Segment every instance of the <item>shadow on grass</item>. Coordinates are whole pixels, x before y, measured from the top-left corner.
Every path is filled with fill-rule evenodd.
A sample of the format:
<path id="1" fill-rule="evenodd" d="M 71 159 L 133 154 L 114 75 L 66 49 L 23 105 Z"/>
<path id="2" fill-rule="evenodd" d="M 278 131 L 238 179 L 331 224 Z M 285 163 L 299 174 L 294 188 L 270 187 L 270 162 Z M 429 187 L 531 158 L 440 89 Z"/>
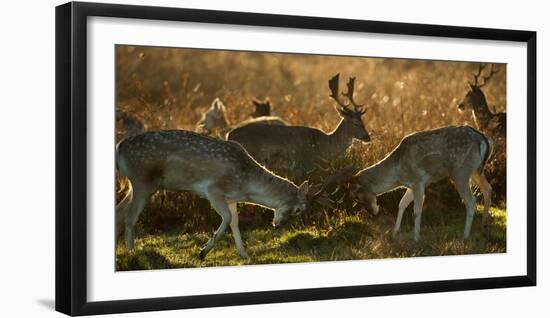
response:
<path id="1" fill-rule="evenodd" d="M 388 213 L 373 217 L 358 213 L 350 215 L 341 214 L 333 218 L 332 223 L 321 226 L 295 226 L 284 229 L 276 230 L 266 227 L 242 231 L 244 242 L 250 255 L 250 259 L 242 259 L 237 255 L 232 234 L 224 234 L 203 262 L 198 257 L 200 249 L 212 234 L 206 232 L 182 234 L 176 231 L 155 235 L 151 235 L 136 239 L 136 248 L 132 251 L 128 251 L 120 245 L 117 249 L 117 257 L 116 266 L 118 271 L 133 270 L 220 266 L 350 260 L 411 257 L 426 256 L 456 255 L 506 252 L 506 212 L 497 208 L 492 208 L 493 224 L 486 228 L 481 225 L 481 213 L 476 213 L 470 239 L 465 241 L 462 237 L 465 216 L 462 211 L 454 211 L 445 215 L 445 223 L 440 222 L 441 214 L 425 210 L 421 232 L 421 241 L 415 242 L 413 238 L 413 217 L 404 218 L 401 231 L 396 237 L 391 236 L 394 216 Z"/>

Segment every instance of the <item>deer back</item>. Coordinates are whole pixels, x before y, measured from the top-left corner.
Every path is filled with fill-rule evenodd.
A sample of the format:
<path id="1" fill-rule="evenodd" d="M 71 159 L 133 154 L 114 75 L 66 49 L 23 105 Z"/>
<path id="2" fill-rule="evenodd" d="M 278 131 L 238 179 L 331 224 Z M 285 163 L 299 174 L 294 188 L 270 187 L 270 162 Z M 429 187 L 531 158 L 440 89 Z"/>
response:
<path id="1" fill-rule="evenodd" d="M 301 126 L 291 126 L 267 125 L 258 123 L 253 125 L 243 125 L 229 132 L 227 138 L 240 144 L 257 160 L 261 162 L 265 162 L 274 157 L 282 156 L 293 161 L 305 163 L 310 159 L 321 154 L 321 146 L 325 144 L 324 140 L 327 136 L 324 132 L 319 129 Z"/>
<path id="2" fill-rule="evenodd" d="M 234 126 L 230 131 L 236 129 L 240 127 L 252 125 L 267 125 L 286 126 L 289 124 L 283 120 L 279 117 L 275 116 L 261 116 L 263 117 L 258 117 L 249 119 L 241 122 Z"/>
<path id="3" fill-rule="evenodd" d="M 201 119 L 196 126 L 195 131 L 199 133 L 213 136 L 224 137 L 226 133 L 235 127 L 246 125 L 264 124 L 269 125 L 277 125 L 284 126 L 288 124 L 285 121 L 276 116 L 269 116 L 269 111 L 266 116 L 255 116 L 251 114 L 253 118 L 244 121 L 236 125 L 231 125 L 227 119 L 226 108 L 219 98 L 216 98 L 212 103 L 211 107 L 204 112 Z M 268 101 L 266 105 L 270 105 Z"/>
<path id="4" fill-rule="evenodd" d="M 247 178 L 262 173 L 262 167 L 255 162 L 239 144 L 210 137 L 187 131 L 175 130 L 165 130 L 163 131 L 152 131 L 124 139 L 117 147 L 117 163 L 121 175 L 129 177 L 132 182 L 141 182 L 154 183 L 157 187 L 175 190 L 189 190 L 199 183 L 217 184 L 221 190 L 230 191 L 233 184 L 245 182 Z"/>
<path id="5" fill-rule="evenodd" d="M 433 182 L 447 176 L 462 172 L 471 174 L 475 170 L 482 170 L 491 152 L 491 145 L 486 136 L 469 126 L 449 126 L 445 127 L 411 134 L 404 138 L 394 152 L 397 157 L 400 173 L 400 177 L 404 183 L 423 181 L 427 183 Z"/>

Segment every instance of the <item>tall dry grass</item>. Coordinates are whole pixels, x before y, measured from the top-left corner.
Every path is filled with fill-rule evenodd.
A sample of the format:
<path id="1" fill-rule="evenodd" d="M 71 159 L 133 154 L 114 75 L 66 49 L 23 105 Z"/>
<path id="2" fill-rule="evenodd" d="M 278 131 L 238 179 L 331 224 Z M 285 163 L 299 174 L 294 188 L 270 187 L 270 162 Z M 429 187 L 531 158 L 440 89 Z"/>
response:
<path id="1" fill-rule="evenodd" d="M 453 124 L 467 124 L 475 126 L 471 113 L 458 113 L 457 106 L 467 91 L 467 82 L 478 65 L 474 63 L 394 59 L 263 53 L 125 46 L 116 46 L 116 109 L 131 113 L 141 119 L 149 129 L 182 129 L 193 130 L 196 123 L 215 97 L 219 97 L 227 107 L 229 122 L 235 124 L 246 119 L 253 108 L 250 99 L 270 97 L 273 107 L 273 113 L 291 124 L 316 127 L 328 132 L 335 128 L 340 119 L 329 96 L 328 79 L 339 72 L 343 81 L 349 76 L 356 76 L 356 101 L 369 105 L 364 120 L 372 139 L 370 143 L 355 142 L 346 155 L 336 161 L 339 167 L 351 162 L 359 168 L 375 163 L 389 153 L 405 135 L 418 131 Z M 155 195 L 140 218 L 141 233 L 154 233 L 175 229 L 192 232 L 211 231 L 219 224 L 219 217 L 211 210 L 208 202 L 191 194 L 169 192 L 165 201 Z M 493 199 L 502 207 L 506 202 L 506 165 L 505 142 L 496 143 L 496 151 L 488 167 L 489 179 L 495 190 Z M 426 210 L 441 211 L 461 208 L 461 201 L 449 181 L 443 181 L 427 189 Z M 483 90 L 493 111 L 506 111 L 506 67 L 502 65 L 499 72 Z M 244 229 L 269 226 L 270 213 L 256 213 L 262 209 L 255 207 L 241 207 L 241 224 Z M 298 222 L 305 225 L 329 222 L 334 215 L 360 209 L 345 199 L 338 212 L 320 210 Z M 380 197 L 383 211 L 395 213 L 402 192 L 398 191 Z M 434 213 L 432 217 L 439 218 L 440 214 Z"/>

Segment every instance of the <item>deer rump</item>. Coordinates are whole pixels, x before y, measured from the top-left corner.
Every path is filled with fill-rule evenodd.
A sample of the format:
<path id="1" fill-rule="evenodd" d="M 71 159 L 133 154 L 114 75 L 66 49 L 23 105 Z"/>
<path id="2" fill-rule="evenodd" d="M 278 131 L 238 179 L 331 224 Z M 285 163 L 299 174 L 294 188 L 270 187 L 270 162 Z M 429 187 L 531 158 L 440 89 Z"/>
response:
<path id="1" fill-rule="evenodd" d="M 292 169 L 304 171 L 314 168 L 316 163 L 320 162 L 322 158 L 330 156 L 327 149 L 321 149 L 321 139 L 326 138 L 326 134 L 322 131 L 314 128 L 299 126 L 287 126 L 283 127 L 276 125 L 257 124 L 238 127 L 227 134 L 227 140 L 238 142 L 257 161 L 270 167 L 280 164 Z"/>

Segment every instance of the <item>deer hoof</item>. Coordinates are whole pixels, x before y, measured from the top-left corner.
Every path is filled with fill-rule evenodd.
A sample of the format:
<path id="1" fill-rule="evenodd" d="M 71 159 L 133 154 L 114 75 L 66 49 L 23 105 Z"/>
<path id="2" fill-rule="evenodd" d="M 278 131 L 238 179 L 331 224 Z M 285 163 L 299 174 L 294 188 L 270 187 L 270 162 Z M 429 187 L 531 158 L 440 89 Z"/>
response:
<path id="1" fill-rule="evenodd" d="M 199 254 L 199 258 L 201 261 L 205 261 L 204 260 L 208 252 L 204 249 L 202 249 Z"/>
<path id="2" fill-rule="evenodd" d="M 240 257 L 244 259 L 249 259 L 249 256 L 247 252 L 239 252 Z"/>

